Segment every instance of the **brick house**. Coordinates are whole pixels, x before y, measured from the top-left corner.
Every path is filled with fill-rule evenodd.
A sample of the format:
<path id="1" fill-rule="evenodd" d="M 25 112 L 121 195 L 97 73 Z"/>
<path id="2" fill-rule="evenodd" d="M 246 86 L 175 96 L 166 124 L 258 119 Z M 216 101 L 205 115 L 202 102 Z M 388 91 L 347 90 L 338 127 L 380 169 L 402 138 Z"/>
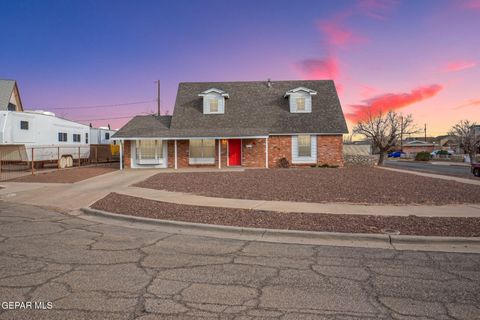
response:
<path id="1" fill-rule="evenodd" d="M 327 80 L 313 80 L 311 81 L 277 81 L 180 83 L 172 116 L 161 116 L 151 115 L 134 117 L 114 135 L 113 139 L 121 142 L 121 158 L 126 168 L 181 168 L 210 166 L 219 168 L 236 166 L 262 168 L 277 168 L 281 159 L 285 158 L 291 166 L 308 166 L 316 164 L 343 165 L 342 142 L 343 134 L 348 133 L 346 124 L 333 81 Z"/>

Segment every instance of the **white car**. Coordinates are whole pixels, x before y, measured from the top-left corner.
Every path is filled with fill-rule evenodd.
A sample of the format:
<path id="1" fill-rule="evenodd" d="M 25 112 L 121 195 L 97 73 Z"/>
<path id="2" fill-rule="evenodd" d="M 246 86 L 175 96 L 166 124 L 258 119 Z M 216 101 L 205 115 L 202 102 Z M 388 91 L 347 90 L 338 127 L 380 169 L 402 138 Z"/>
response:
<path id="1" fill-rule="evenodd" d="M 434 151 L 429 154 L 433 157 L 434 156 L 435 156 L 439 155 L 439 151 L 440 152 L 446 151 L 450 157 L 452 155 L 455 153 L 451 150 L 434 150 Z M 442 154 L 441 152 L 440 154 Z"/>

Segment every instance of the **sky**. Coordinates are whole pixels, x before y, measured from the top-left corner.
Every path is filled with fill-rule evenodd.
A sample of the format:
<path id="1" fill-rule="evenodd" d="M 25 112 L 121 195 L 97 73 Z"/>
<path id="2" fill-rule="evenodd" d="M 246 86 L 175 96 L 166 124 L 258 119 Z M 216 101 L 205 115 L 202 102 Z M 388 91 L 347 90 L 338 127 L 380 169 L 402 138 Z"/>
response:
<path id="1" fill-rule="evenodd" d="M 244 0 L 238 1 L 144 0 L 128 1 L 84 0 L 54 1 L 0 0 L 0 44 L 0 79 L 17 79 L 24 108 L 51 111 L 62 117 L 84 123 L 119 128 L 135 115 L 157 112 L 155 80 L 161 80 L 161 114 L 172 114 L 179 81 L 240 81 L 257 80 L 334 79 L 349 128 L 365 117 L 367 110 L 382 111 L 390 109 L 412 115 L 419 128 L 427 125 L 427 135 L 445 134 L 453 124 L 463 119 L 480 122 L 480 0 L 340 0 L 336 1 L 304 0 Z"/>

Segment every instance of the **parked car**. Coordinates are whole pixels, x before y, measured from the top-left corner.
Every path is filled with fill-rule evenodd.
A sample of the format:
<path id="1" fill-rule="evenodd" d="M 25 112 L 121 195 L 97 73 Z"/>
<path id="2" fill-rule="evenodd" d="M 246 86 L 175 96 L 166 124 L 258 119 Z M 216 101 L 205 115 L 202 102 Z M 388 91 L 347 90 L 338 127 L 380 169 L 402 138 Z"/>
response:
<path id="1" fill-rule="evenodd" d="M 407 154 L 401 151 L 394 151 L 396 152 L 392 152 L 388 154 L 388 157 L 391 158 L 399 158 L 403 156 L 401 155 L 405 155 Z"/>
<path id="2" fill-rule="evenodd" d="M 480 163 L 475 163 L 477 164 L 472 164 L 471 167 L 471 172 L 472 172 L 474 176 L 479 177 L 480 177 Z"/>

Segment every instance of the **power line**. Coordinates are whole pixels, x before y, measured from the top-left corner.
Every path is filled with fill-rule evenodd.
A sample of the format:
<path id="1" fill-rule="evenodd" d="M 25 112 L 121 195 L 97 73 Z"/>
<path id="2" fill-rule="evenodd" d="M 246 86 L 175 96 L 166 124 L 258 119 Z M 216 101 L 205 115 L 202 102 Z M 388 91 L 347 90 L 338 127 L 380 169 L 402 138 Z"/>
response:
<path id="1" fill-rule="evenodd" d="M 83 119 L 77 119 L 72 121 L 87 121 L 104 120 L 109 120 L 124 119 L 131 118 L 137 115 L 153 115 L 153 113 L 144 113 L 146 112 L 138 114 L 128 116 L 116 117 L 101 118 Z"/>
<path id="2" fill-rule="evenodd" d="M 116 104 L 100 105 L 79 106 L 59 107 L 42 107 L 49 110 L 55 110 L 72 109 L 76 109 L 101 108 L 105 108 L 123 106 L 130 105 L 143 104 L 153 102 L 157 100 L 153 99 L 151 100 L 142 101 L 123 103 Z"/>

